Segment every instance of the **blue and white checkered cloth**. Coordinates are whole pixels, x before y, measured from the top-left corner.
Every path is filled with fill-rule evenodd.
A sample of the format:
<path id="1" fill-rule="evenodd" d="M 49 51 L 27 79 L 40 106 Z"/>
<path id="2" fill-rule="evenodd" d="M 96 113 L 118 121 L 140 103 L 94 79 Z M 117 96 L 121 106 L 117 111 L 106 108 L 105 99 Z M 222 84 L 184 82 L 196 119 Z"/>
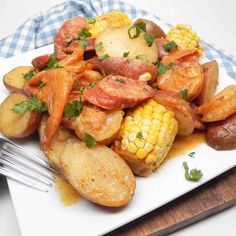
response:
<path id="1" fill-rule="evenodd" d="M 172 26 L 165 22 L 157 16 L 143 10 L 138 9 L 130 5 L 118 0 L 85 0 L 81 1 L 75 0 L 70 0 L 55 6 L 45 12 L 40 13 L 37 15 L 33 16 L 19 26 L 16 32 L 0 41 L 0 57 L 6 58 L 47 45 L 53 42 L 54 36 L 60 27 L 66 19 L 81 15 L 92 17 L 117 9 L 126 13 L 133 19 L 140 17 L 155 18 L 157 23 L 164 24 L 168 27 Z M 208 60 L 217 59 L 220 69 L 225 71 L 230 77 L 236 80 L 236 60 L 232 57 L 227 55 L 221 50 L 216 49 L 211 45 L 203 41 L 202 44 L 205 50 L 205 55 Z"/>

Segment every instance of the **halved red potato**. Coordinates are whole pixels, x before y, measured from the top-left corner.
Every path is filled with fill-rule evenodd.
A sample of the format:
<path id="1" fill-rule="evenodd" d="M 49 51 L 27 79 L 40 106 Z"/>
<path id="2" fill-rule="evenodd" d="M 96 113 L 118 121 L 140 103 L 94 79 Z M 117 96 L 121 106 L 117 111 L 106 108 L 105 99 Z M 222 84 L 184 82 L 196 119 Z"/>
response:
<path id="1" fill-rule="evenodd" d="M 36 110 L 30 111 L 26 111 L 25 113 L 21 114 L 16 113 L 12 111 L 12 108 L 17 104 L 21 103 L 21 102 L 29 100 L 30 99 L 26 96 L 22 94 L 12 93 L 14 94 L 9 95 L 3 102 L 0 107 L 0 132 L 5 136 L 9 138 L 22 138 L 28 136 L 37 130 L 38 127 L 41 119 L 41 113 Z"/>

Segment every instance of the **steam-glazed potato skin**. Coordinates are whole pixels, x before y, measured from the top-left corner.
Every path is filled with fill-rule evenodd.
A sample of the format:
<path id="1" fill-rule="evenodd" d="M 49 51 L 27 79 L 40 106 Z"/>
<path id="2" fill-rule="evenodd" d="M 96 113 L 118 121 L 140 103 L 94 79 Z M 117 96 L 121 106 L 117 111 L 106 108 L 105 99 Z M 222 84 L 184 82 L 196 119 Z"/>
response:
<path id="1" fill-rule="evenodd" d="M 229 150 L 236 149 L 236 113 L 235 113 L 224 120 L 216 122 L 210 123 L 208 125 L 206 135 L 206 141 L 208 145 L 217 150 Z"/>
<path id="2" fill-rule="evenodd" d="M 151 63 L 149 63 L 136 59 L 129 60 L 129 59 L 117 57 L 113 57 L 111 58 L 107 58 L 106 60 L 102 61 L 102 66 L 105 72 L 109 74 L 115 74 L 127 77 L 133 79 L 140 79 L 140 76 L 146 74 L 144 73 L 149 73 L 151 77 L 150 80 L 155 80 L 157 76 L 157 71 L 155 66 Z"/>
<path id="3" fill-rule="evenodd" d="M 74 134 L 73 132 L 61 126 L 59 126 L 58 130 L 53 138 L 51 143 L 50 148 L 46 149 L 44 145 L 42 145 L 43 150 L 49 162 L 56 170 L 60 172 L 61 170 L 60 157 L 63 150 L 66 144 L 70 141 L 77 141 L 78 139 Z M 43 137 L 44 137 L 47 119 L 48 119 L 48 115 L 44 114 L 41 121 L 38 129 L 39 133 L 40 142 L 42 142 Z"/>
<path id="4" fill-rule="evenodd" d="M 71 142 L 66 145 L 61 156 L 61 163 L 63 174 L 69 183 L 84 197 L 91 201 L 104 206 L 115 207 L 119 207 L 127 204 L 133 196 L 136 184 L 133 174 L 125 161 L 109 148 L 102 145 L 97 145 L 90 149 L 86 147 L 85 143 L 79 141 L 77 142 Z"/>
<path id="5" fill-rule="evenodd" d="M 89 105 L 85 106 L 81 114 L 76 119 L 74 123 L 75 123 L 75 131 L 78 137 L 79 136 L 83 141 L 84 137 L 84 134 L 87 133 L 91 134 L 95 139 L 98 143 L 102 144 L 107 145 L 111 144 L 115 139 L 120 128 L 124 113 L 123 111 L 106 111 L 102 109 L 95 106 L 94 106 Z"/>
<path id="6" fill-rule="evenodd" d="M 162 28 L 153 22 L 149 20 L 141 18 L 140 18 L 138 19 L 133 23 L 135 24 L 139 22 L 144 22 L 146 25 L 146 33 L 151 35 L 154 39 L 156 38 L 160 38 L 165 37 L 165 35 L 164 31 L 161 29 Z"/>
<path id="7" fill-rule="evenodd" d="M 18 114 L 12 111 L 13 106 L 23 101 L 26 101 L 30 99 L 26 96 L 22 94 L 12 93 L 14 94 L 9 95 L 3 102 L 0 107 L 0 132 L 5 136 L 9 138 L 22 138 L 28 136 L 38 129 L 39 123 L 41 119 L 41 115 L 42 114 L 37 111 L 27 111 L 23 114 Z"/>
<path id="8" fill-rule="evenodd" d="M 33 67 L 29 66 L 21 66 L 13 69 L 6 74 L 5 74 L 3 78 L 3 82 L 5 86 L 9 91 L 19 93 L 24 93 L 24 85 L 26 81 L 23 77 L 26 73 L 33 69 Z"/>
<path id="9" fill-rule="evenodd" d="M 207 101 L 209 101 L 210 98 L 214 96 L 218 83 L 219 71 L 218 64 L 216 60 L 214 60 L 201 65 L 201 66 L 203 70 L 204 78 L 204 80 L 202 90 L 196 99 L 197 104 L 200 105 Z"/>

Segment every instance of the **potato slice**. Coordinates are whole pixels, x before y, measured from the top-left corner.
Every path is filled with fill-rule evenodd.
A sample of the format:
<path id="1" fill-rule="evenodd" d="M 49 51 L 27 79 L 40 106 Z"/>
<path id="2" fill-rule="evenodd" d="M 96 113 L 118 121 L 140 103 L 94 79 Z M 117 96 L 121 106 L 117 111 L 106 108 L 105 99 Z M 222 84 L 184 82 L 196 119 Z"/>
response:
<path id="1" fill-rule="evenodd" d="M 20 138 L 25 137 L 31 134 L 36 130 L 37 130 L 39 123 L 41 119 L 41 113 L 35 110 L 33 111 L 27 111 L 23 114 L 18 114 L 13 112 L 12 110 L 13 106 L 23 101 L 26 101 L 30 99 L 26 96 L 22 94 L 12 93 L 14 94 L 9 95 L 3 102 L 0 107 L 0 132 L 5 136 L 9 138 Z"/>
<path id="2" fill-rule="evenodd" d="M 125 205 L 131 200 L 136 186 L 134 175 L 124 160 L 108 147 L 101 145 L 97 145 L 90 149 L 86 147 L 85 143 L 79 141 L 77 142 L 71 142 L 66 145 L 61 156 L 61 164 L 63 173 L 68 182 L 84 197 L 91 201 L 104 206 L 117 207 Z"/>
<path id="3" fill-rule="evenodd" d="M 22 76 L 34 68 L 31 66 L 19 66 L 21 67 L 17 67 L 8 72 L 3 78 L 3 82 L 6 88 L 12 92 L 24 93 L 24 90 L 23 90 L 26 80 Z"/>
<path id="4" fill-rule="evenodd" d="M 106 54 L 110 56 L 111 57 L 123 57 L 124 52 L 129 52 L 128 56 L 126 57 L 129 59 L 134 59 L 138 56 L 143 56 L 144 60 L 152 63 L 157 61 L 158 55 L 156 44 L 154 43 L 149 47 L 145 39 L 144 40 L 144 35 L 142 32 L 137 38 L 131 39 L 129 38 L 128 31 L 129 27 L 122 27 L 118 28 L 108 28 L 98 35 L 96 39 L 96 45 L 100 43 L 102 43 L 102 48 L 99 50 L 97 50 L 97 55 L 100 57 Z"/>
<path id="5" fill-rule="evenodd" d="M 219 71 L 217 62 L 218 61 L 214 60 L 201 65 L 201 66 L 203 70 L 204 78 L 204 80 L 202 90 L 196 99 L 197 104 L 200 105 L 207 101 L 209 101 L 211 97 L 213 97 L 216 90 L 216 88 L 218 84 Z"/>
<path id="6" fill-rule="evenodd" d="M 60 126 L 57 131 L 54 137 L 53 138 L 49 149 L 45 149 L 43 144 L 42 146 L 43 150 L 49 162 L 56 170 L 60 172 L 61 170 L 60 157 L 63 150 L 66 144 L 70 141 L 77 141 L 78 139 L 75 135 L 74 133 L 69 130 L 64 128 L 65 127 Z M 49 116 L 45 114 L 42 119 L 40 123 L 39 130 L 39 134 L 40 140 L 41 142 L 43 138 L 45 133 L 46 124 L 48 117 Z"/>
<path id="7" fill-rule="evenodd" d="M 85 106 L 82 112 L 75 122 L 75 130 L 77 135 L 82 139 L 83 139 L 85 133 L 88 133 L 92 135 L 96 140 L 98 142 L 101 144 L 108 145 L 115 140 L 115 139 L 120 128 L 124 113 L 123 111 L 106 111 L 94 106 Z"/>

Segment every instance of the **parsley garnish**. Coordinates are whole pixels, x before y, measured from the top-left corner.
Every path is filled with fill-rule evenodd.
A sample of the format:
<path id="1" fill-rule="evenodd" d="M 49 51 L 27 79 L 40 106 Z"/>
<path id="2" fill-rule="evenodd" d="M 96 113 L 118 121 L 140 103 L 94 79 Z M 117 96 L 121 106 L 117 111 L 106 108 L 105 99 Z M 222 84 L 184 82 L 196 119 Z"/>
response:
<path id="1" fill-rule="evenodd" d="M 157 61 L 156 65 L 158 73 L 159 74 L 163 74 L 164 73 L 173 66 L 176 65 L 172 62 L 171 62 L 167 65 L 162 64 L 160 61 Z"/>
<path id="2" fill-rule="evenodd" d="M 118 82 L 122 84 L 125 84 L 125 80 L 121 79 L 116 79 L 116 82 Z"/>
<path id="3" fill-rule="evenodd" d="M 186 100 L 188 99 L 188 89 L 185 89 L 178 92 L 178 93 L 180 97 Z"/>
<path id="4" fill-rule="evenodd" d="M 98 59 L 102 61 L 108 58 L 110 56 L 107 54 L 103 54 L 105 55 L 100 56 Z"/>
<path id="5" fill-rule="evenodd" d="M 97 52 L 101 50 L 102 48 L 103 50 L 103 44 L 104 43 L 100 42 L 96 44 L 95 49 Z"/>
<path id="6" fill-rule="evenodd" d="M 47 65 L 47 69 L 56 68 L 61 68 L 60 64 L 59 66 L 59 61 L 57 60 L 56 55 L 54 52 L 53 54 L 51 54 L 50 58 Z"/>
<path id="7" fill-rule="evenodd" d="M 94 24 L 96 21 L 96 19 L 91 17 L 85 17 L 86 21 L 87 19 L 88 24 Z"/>
<path id="8" fill-rule="evenodd" d="M 185 170 L 185 178 L 190 181 L 199 181 L 203 175 L 203 172 L 202 174 L 201 170 L 197 170 L 195 167 L 195 169 L 191 169 L 189 173 L 189 168 L 187 163 L 185 162 L 183 162 L 183 166 Z"/>
<path id="9" fill-rule="evenodd" d="M 88 87 L 90 89 L 96 86 L 96 82 L 95 81 L 91 83 Z"/>
<path id="10" fill-rule="evenodd" d="M 193 158 L 195 154 L 195 152 L 192 152 L 187 155 L 192 158 Z"/>
<path id="11" fill-rule="evenodd" d="M 145 33 L 144 38 L 146 41 L 149 47 L 151 47 L 153 43 L 153 37 L 151 35 L 147 34 L 146 35 Z"/>
<path id="12" fill-rule="evenodd" d="M 11 110 L 16 113 L 21 114 L 26 113 L 24 112 L 29 111 L 38 110 L 39 112 L 43 112 L 47 110 L 47 106 L 46 103 L 39 101 L 38 101 L 36 97 L 33 97 L 31 100 L 23 101 L 18 104 L 15 104 Z"/>
<path id="13" fill-rule="evenodd" d="M 146 55 L 138 55 L 134 58 L 136 59 L 144 61 L 148 58 L 147 57 Z"/>
<path id="14" fill-rule="evenodd" d="M 43 88 L 46 84 L 45 82 L 41 81 L 39 83 L 39 88 Z"/>
<path id="15" fill-rule="evenodd" d="M 28 73 L 23 74 L 23 78 L 26 80 L 29 80 L 36 74 L 34 70 L 31 70 L 27 72 Z"/>
<path id="16" fill-rule="evenodd" d="M 138 132 L 136 136 L 137 138 L 142 139 L 143 139 L 143 135 L 142 132 Z"/>
<path id="17" fill-rule="evenodd" d="M 78 35 L 77 38 L 74 38 L 68 42 L 67 46 L 69 46 L 72 42 L 76 41 L 80 41 L 80 46 L 85 48 L 86 47 L 88 46 L 88 42 L 85 39 L 92 36 L 92 35 L 87 28 L 83 28 Z"/>
<path id="18" fill-rule="evenodd" d="M 94 137 L 91 135 L 87 133 L 85 133 L 84 136 L 84 140 L 87 147 L 90 148 L 94 147 L 96 145 L 96 141 Z"/>
<path id="19" fill-rule="evenodd" d="M 132 39 L 139 37 L 140 33 L 142 32 L 146 32 L 146 24 L 143 22 L 139 22 L 135 24 L 130 27 L 128 31 L 129 38 Z M 131 30 L 132 30 L 135 29 L 135 34 L 131 34 Z"/>
<path id="20" fill-rule="evenodd" d="M 123 55 L 123 57 L 126 57 L 124 58 L 128 57 L 129 53 L 130 52 L 124 52 Z"/>
<path id="21" fill-rule="evenodd" d="M 78 101 L 76 100 L 71 103 L 68 103 L 64 108 L 64 113 L 65 117 L 70 119 L 71 118 L 75 116 L 79 116 L 82 111 L 84 106 L 82 100 L 81 102 L 81 98 L 80 97 L 80 101 Z"/>
<path id="22" fill-rule="evenodd" d="M 170 42 L 163 46 L 163 47 L 166 52 L 170 52 L 172 49 L 176 49 L 177 48 L 177 44 L 173 41 L 170 41 Z"/>
<path id="23" fill-rule="evenodd" d="M 83 92 L 84 91 L 84 87 L 82 86 L 81 85 L 78 89 L 78 91 Z"/>
<path id="24" fill-rule="evenodd" d="M 80 46 L 85 49 L 89 44 L 86 40 L 80 40 L 79 43 L 80 41 Z"/>

